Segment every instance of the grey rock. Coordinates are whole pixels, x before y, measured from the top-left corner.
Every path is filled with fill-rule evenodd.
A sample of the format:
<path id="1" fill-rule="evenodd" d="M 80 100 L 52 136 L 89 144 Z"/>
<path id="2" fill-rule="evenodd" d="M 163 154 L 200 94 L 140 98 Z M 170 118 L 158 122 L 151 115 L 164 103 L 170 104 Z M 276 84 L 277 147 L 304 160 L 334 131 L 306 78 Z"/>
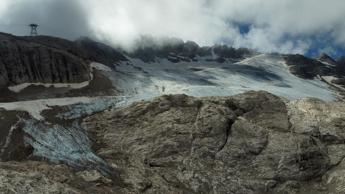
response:
<path id="1" fill-rule="evenodd" d="M 335 166 L 339 165 L 343 157 L 341 146 L 335 146 L 331 143 L 326 141 L 320 136 L 316 136 L 313 130 L 299 131 L 306 128 L 311 123 L 309 129 L 315 125 L 320 126 L 330 126 L 322 130 L 333 134 L 341 140 L 342 135 L 334 125 L 340 125 L 333 122 L 333 117 L 345 118 L 341 111 L 345 110 L 343 106 L 336 109 L 319 110 L 318 107 L 311 107 L 311 115 L 305 114 L 301 116 L 299 103 L 304 101 L 285 102 L 278 97 L 265 92 L 250 92 L 230 97 L 217 97 L 195 98 L 182 95 L 163 96 L 148 102 L 139 102 L 122 109 L 116 109 L 92 116 L 84 120 L 84 125 L 95 138 L 101 143 L 96 151 L 110 163 L 114 163 L 123 171 L 121 175 L 133 189 L 133 192 L 142 192 L 143 188 L 148 193 L 160 193 L 164 192 L 177 193 L 305 193 L 306 188 L 317 193 L 327 193 L 330 189 L 325 182 L 319 181 Z M 313 111 L 321 113 L 328 110 L 330 114 L 323 114 L 316 120 L 320 123 L 313 122 Z M 331 103 L 309 99 L 316 105 L 328 107 Z M 137 186 L 146 183 L 142 188 Z M 130 178 L 136 175 L 136 179 Z M 335 143 L 339 144 L 338 139 Z"/>
<path id="2" fill-rule="evenodd" d="M 101 43 L 96 42 L 86 38 L 78 40 L 74 42 L 58 38 L 45 36 L 29 37 L 20 37 L 2 33 L 0 33 L 0 89 L 10 85 L 14 85 L 27 82 L 60 83 L 77 83 L 90 80 L 90 70 L 89 63 L 93 61 L 102 63 L 110 66 L 119 61 L 126 59 L 121 53 L 110 47 Z"/>
<path id="3" fill-rule="evenodd" d="M 326 102 L 314 99 L 304 99 L 289 102 L 266 92 L 248 92 L 243 94 L 227 97 L 211 97 L 197 98 L 184 95 L 168 95 L 159 97 L 149 101 L 142 101 L 123 108 L 115 108 L 89 116 L 82 121 L 82 125 L 92 143 L 93 152 L 118 173 L 119 179 L 111 179 L 96 168 L 90 168 L 77 172 L 63 165 L 56 165 L 39 162 L 30 166 L 28 162 L 12 163 L 0 163 L 0 178 L 5 183 L 18 180 L 15 184 L 18 188 L 30 188 L 29 193 L 33 191 L 54 193 L 56 190 L 48 190 L 40 180 L 44 179 L 47 184 L 55 184 L 58 191 L 63 192 L 67 189 L 77 193 L 215 193 L 252 194 L 309 194 L 344 193 L 345 178 L 344 147 L 343 120 L 345 116 L 345 105 L 341 102 Z M 29 185 L 23 180 L 30 179 L 33 173 L 45 178 L 35 179 Z M 13 189 L 12 184 L 5 184 L 1 189 Z M 17 172 L 21 169 L 25 169 L 25 174 Z M 38 174 L 37 166 L 41 169 Z"/>
<path id="4" fill-rule="evenodd" d="M 306 79 L 312 79 L 316 77 L 318 75 L 322 76 L 333 75 L 337 74 L 337 72 L 336 67 L 331 67 L 317 60 L 306 57 L 302 55 L 297 54 L 295 55 L 286 55 L 285 58 L 286 63 L 290 68 L 291 73 L 292 73 L 299 77 Z"/>
<path id="5" fill-rule="evenodd" d="M 317 59 L 320 61 L 325 62 L 331 65 L 336 66 L 338 65 L 336 61 L 331 57 L 325 53 L 322 53 Z"/>
<path id="6" fill-rule="evenodd" d="M 0 86 L 14 85 L 27 82 L 59 83 L 80 82 L 90 79 L 89 67 L 87 62 L 73 55 L 62 50 L 32 42 L 16 37 L 4 34 L 0 34 L 0 77 L 2 77 Z"/>
<path id="7" fill-rule="evenodd" d="M 76 194 L 99 193 L 103 194 L 110 193 L 129 193 L 129 192 L 116 186 L 103 176 L 92 171 L 87 172 L 85 171 L 76 173 L 74 170 L 62 165 L 54 165 L 41 162 L 0 162 L 0 193 L 9 194 L 59 194 L 63 193 L 70 194 Z"/>

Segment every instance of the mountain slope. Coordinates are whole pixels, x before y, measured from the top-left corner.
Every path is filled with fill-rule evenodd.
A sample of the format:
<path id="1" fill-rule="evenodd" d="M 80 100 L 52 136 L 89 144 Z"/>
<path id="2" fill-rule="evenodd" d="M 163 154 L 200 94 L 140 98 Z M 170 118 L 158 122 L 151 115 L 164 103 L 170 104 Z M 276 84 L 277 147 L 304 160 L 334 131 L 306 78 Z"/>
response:
<path id="1" fill-rule="evenodd" d="M 114 89 L 105 77 L 96 70 L 104 70 L 102 64 L 110 66 L 116 62 L 127 59 L 121 53 L 106 45 L 84 38 L 78 40 L 74 42 L 58 38 L 45 36 L 27 37 L 19 37 L 1 33 L 0 36 L 0 90 L 2 94 L 0 97 L 0 101 L 6 101 L 27 100 L 41 98 L 73 96 L 77 94 L 85 95 L 89 95 L 93 93 L 90 89 L 79 91 L 73 91 L 76 89 L 86 88 L 94 82 L 100 84 L 107 85 L 104 91 L 98 92 L 94 94 L 109 94 L 110 89 Z M 94 91 L 100 91 L 96 87 Z M 99 62 L 103 64 L 94 63 Z"/>
<path id="2" fill-rule="evenodd" d="M 31 156 L 42 157 L 46 159 L 59 159 L 59 165 L 28 161 L 18 162 L 0 162 L 0 192 L 13 191 L 20 193 L 55 192 L 89 193 L 193 193 L 274 194 L 278 193 L 299 194 L 344 194 L 344 150 L 345 104 L 340 102 L 326 102 L 315 99 L 307 99 L 292 101 L 287 101 L 266 92 L 248 92 L 240 95 L 221 97 L 211 97 L 197 98 L 184 95 L 167 95 L 148 101 L 137 102 L 127 107 L 114 109 L 95 114 L 82 120 L 82 125 L 88 135 L 88 141 L 92 143 L 92 151 L 81 137 L 86 137 L 74 128 L 58 128 L 45 124 L 48 128 L 39 130 L 32 128 L 29 144 L 34 146 Z M 61 149 L 71 154 L 62 155 Z M 44 124 L 34 123 L 36 127 Z M 51 187 L 44 186 L 53 183 Z M 40 136 L 39 131 L 44 132 Z M 22 189 L 27 188 L 29 192 Z"/>
<path id="3" fill-rule="evenodd" d="M 87 62 L 61 49 L 50 47 L 30 41 L 8 35 L 2 34 L 0 35 L 1 43 L 0 59 L 1 78 L 0 85 L 1 87 L 29 82 L 60 83 L 75 83 L 84 81 L 89 79 L 89 70 Z"/>
<path id="4" fill-rule="evenodd" d="M 344 103 L 340 102 L 344 89 L 342 82 L 345 74 L 338 70 L 343 68 L 342 60 L 335 61 L 326 55 L 314 60 L 301 55 L 261 54 L 245 49 L 235 49 L 227 46 L 199 47 L 196 43 L 176 41 L 172 44 L 141 47 L 131 54 L 85 38 L 73 42 L 63 39 L 43 36 L 33 37 L 17 37 L 0 33 L 0 63 L 3 83 L 0 90 L 0 193 L 221 193 L 248 194 L 275 193 L 301 193 L 306 194 L 344 193 L 344 132 L 345 110 Z M 49 52 L 55 53 L 54 57 L 46 57 Z M 56 79 L 59 74 L 64 77 Z"/>
<path id="5" fill-rule="evenodd" d="M 226 46 L 218 45 L 211 47 L 199 47 L 195 42 L 185 42 L 177 40 L 170 40 L 165 44 L 150 44 L 146 43 L 130 53 L 115 49 L 87 38 L 82 38 L 74 42 L 58 38 L 44 36 L 30 37 L 18 37 L 5 34 L 1 34 L 2 46 L 0 52 L 0 88 L 3 94 L 0 98 L 1 101 L 30 100 L 40 98 L 51 98 L 71 96 L 108 95 L 118 94 L 131 97 L 135 95 L 135 99 L 144 99 L 165 94 L 184 93 L 195 96 L 230 95 L 252 90 L 265 90 L 289 99 L 295 99 L 303 97 L 315 97 L 327 100 L 332 100 L 339 97 L 338 93 L 343 90 L 345 75 L 341 70 L 342 65 L 324 54 L 317 60 L 298 55 L 259 54 L 247 49 L 236 49 Z M 111 69 L 104 71 L 102 64 Z M 107 86 L 97 88 L 96 84 Z M 96 67 L 94 62 L 100 63 Z"/>

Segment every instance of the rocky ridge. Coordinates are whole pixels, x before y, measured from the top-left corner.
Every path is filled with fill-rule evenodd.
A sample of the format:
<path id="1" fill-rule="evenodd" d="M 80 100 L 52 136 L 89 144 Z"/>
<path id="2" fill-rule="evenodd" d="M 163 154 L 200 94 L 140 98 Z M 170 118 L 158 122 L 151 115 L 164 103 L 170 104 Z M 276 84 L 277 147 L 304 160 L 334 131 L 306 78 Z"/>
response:
<path id="1" fill-rule="evenodd" d="M 97 62 L 111 66 L 117 61 L 126 60 L 125 57 L 114 49 L 106 45 L 84 38 L 78 40 L 74 42 L 58 38 L 45 36 L 29 37 L 19 37 L 1 33 L 0 36 L 0 88 L 23 83 L 34 83 L 38 82 L 47 83 L 79 83 L 85 81 L 90 80 L 90 62 Z"/>
<path id="2" fill-rule="evenodd" d="M 327 83 L 334 84 L 345 87 L 345 64 L 343 63 L 341 58 L 337 61 L 332 58 L 326 54 L 322 54 L 321 56 L 316 59 L 309 58 L 302 55 L 297 54 L 295 55 L 285 55 L 285 59 L 286 63 L 289 67 L 289 70 L 295 75 L 302 78 L 307 79 L 312 79 L 319 78 L 324 79 L 323 77 L 329 77 L 333 78 Z M 341 89 L 344 90 L 344 88 Z"/>
<path id="3" fill-rule="evenodd" d="M 12 163 L 0 162 L 2 182 L 16 184 L 1 184 L 0 191 L 14 191 L 30 193 L 41 191 L 45 193 L 63 192 L 78 193 L 88 193 L 93 190 L 102 193 L 229 193 L 239 194 L 246 193 L 253 194 L 270 193 L 337 194 L 344 193 L 344 182 L 345 132 L 345 105 L 340 102 L 326 102 L 310 98 L 289 102 L 266 92 L 248 92 L 243 94 L 227 97 L 213 97 L 197 98 L 184 95 L 169 95 L 156 98 L 151 101 L 136 102 L 128 107 L 108 110 L 84 119 L 83 125 L 93 143 L 92 148 L 96 154 L 112 167 L 120 178 L 114 179 L 101 174 L 90 167 L 79 172 L 62 165 L 47 164 L 43 162 L 36 162 L 33 167 L 31 162 Z M 50 188 L 40 187 L 48 182 L 56 186 Z M 25 175 L 17 169 L 25 169 Z"/>
<path id="4" fill-rule="evenodd" d="M 265 92 L 249 92 L 244 94 L 228 97 L 214 97 L 197 99 L 183 95 L 165 96 L 157 98 L 151 102 L 139 102 L 125 109 L 110 111 L 86 119 L 85 123 L 86 127 L 96 140 L 97 153 L 111 163 L 117 164 L 120 169 L 126 169 L 122 175 L 124 180 L 129 181 L 135 192 L 160 193 L 164 192 L 179 193 L 306 193 L 342 193 L 341 184 L 341 177 L 334 177 L 335 169 L 340 168 L 345 155 L 343 138 L 344 132 L 345 106 L 340 103 L 327 103 L 314 99 L 308 99 L 291 102 L 286 102 L 275 96 Z"/>
<path id="5" fill-rule="evenodd" d="M 29 82 L 58 83 L 75 82 L 75 83 L 89 80 L 89 70 L 87 62 L 65 51 L 45 46 L 32 42 L 27 41 L 24 39 L 20 39 L 1 34 L 0 56 L 1 62 L 0 61 L 1 77 L 0 86 L 14 85 Z"/>
<path id="6" fill-rule="evenodd" d="M 342 163 L 345 154 L 343 150 L 344 104 L 328 104 L 318 100 L 312 99 L 286 103 L 279 98 L 265 92 L 250 92 L 232 97 L 215 97 L 198 99 L 184 95 L 164 96 L 156 99 L 151 102 L 139 102 L 125 109 L 110 111 L 86 119 L 85 124 L 97 142 L 97 152 L 109 162 L 117 164 L 120 169 L 125 169 L 122 177 L 132 183 L 134 192 L 160 193 L 164 192 L 181 193 L 305 193 L 310 189 L 310 193 L 341 193 L 341 183 L 335 183 L 339 191 L 333 189 L 329 177 L 333 173 L 332 169 Z"/>
<path id="7" fill-rule="evenodd" d="M 141 39 L 137 44 L 139 45 L 130 52 L 126 52 L 128 56 L 135 58 L 139 58 L 145 62 L 155 62 L 159 58 L 164 58 L 174 63 L 183 62 L 187 62 L 198 61 L 198 59 L 205 57 L 207 61 L 213 61 L 221 63 L 227 60 L 233 61 L 237 61 L 251 55 L 257 53 L 252 50 L 244 48 L 240 48 L 238 49 L 225 45 L 204 46 L 202 47 L 196 43 L 192 41 L 184 41 L 179 39 L 173 38 L 164 39 L 160 40 L 155 40 L 147 37 Z"/>

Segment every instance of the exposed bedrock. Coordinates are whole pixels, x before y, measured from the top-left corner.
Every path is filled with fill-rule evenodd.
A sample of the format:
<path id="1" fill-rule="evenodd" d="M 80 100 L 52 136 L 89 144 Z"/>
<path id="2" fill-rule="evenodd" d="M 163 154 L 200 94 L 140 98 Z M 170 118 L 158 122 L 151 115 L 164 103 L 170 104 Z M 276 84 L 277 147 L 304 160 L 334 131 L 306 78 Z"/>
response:
<path id="1" fill-rule="evenodd" d="M 81 82 L 89 79 L 89 68 L 87 62 L 69 53 L 59 49 L 57 49 L 10 36 L 1 34 L 0 36 L 1 40 L 0 45 L 0 74 L 1 79 L 0 84 L 1 86 L 14 85 L 27 82 L 61 83 L 76 82 Z"/>
<path id="2" fill-rule="evenodd" d="M 344 193 L 345 149 L 345 105 L 340 102 L 326 102 L 314 99 L 306 99 L 289 102 L 266 92 L 248 92 L 243 94 L 227 97 L 213 97 L 197 98 L 184 95 L 168 95 L 159 97 L 149 101 L 142 101 L 123 108 L 113 108 L 93 115 L 84 119 L 79 133 L 77 127 L 67 129 L 53 126 L 46 130 L 42 129 L 43 124 L 27 121 L 25 132 L 35 137 L 33 154 L 70 161 L 69 166 L 36 162 L 35 167 L 29 162 L 12 163 L 8 162 L 0 162 L 0 178 L 5 184 L 1 185 L 0 189 L 14 190 L 25 187 L 30 188 L 30 192 L 46 189 L 46 193 L 54 193 L 43 185 L 54 184 L 52 188 L 61 192 L 82 193 L 89 193 L 96 190 L 100 193 L 231 193 L 235 194 L 288 193 L 338 194 Z M 113 173 L 117 175 L 117 179 L 112 179 L 98 164 L 103 164 Z M 80 165 L 87 165 L 96 164 L 88 168 L 74 168 Z M 33 180 L 30 183 L 20 180 Z M 19 171 L 23 167 L 26 173 Z M 29 177 L 41 177 L 34 180 Z"/>
<path id="3" fill-rule="evenodd" d="M 30 37 L 21 37 L 13 36 L 8 34 L 0 33 L 0 89 L 10 85 L 14 85 L 28 82 L 29 83 L 43 82 L 44 83 L 79 83 L 85 81 L 90 80 L 90 69 L 89 64 L 93 61 L 102 63 L 108 65 L 113 65 L 116 61 L 127 60 L 124 56 L 110 47 L 100 43 L 87 39 L 81 39 L 74 42 L 58 38 L 44 36 Z"/>
<path id="4" fill-rule="evenodd" d="M 87 118 L 84 123 L 96 145 L 96 152 L 109 163 L 116 164 L 124 172 L 120 175 L 130 185 L 130 189 L 134 192 L 161 193 L 257 193 L 304 193 L 308 190 L 318 193 L 342 193 L 333 189 L 333 185 L 343 184 L 342 179 L 338 178 L 330 186 L 329 177 L 335 167 L 338 167 L 345 155 L 342 131 L 345 125 L 343 121 L 345 117 L 344 113 L 345 107 L 337 103 L 327 103 L 313 99 L 288 103 L 275 96 L 265 92 L 249 92 L 244 94 L 228 97 L 195 98 L 182 95 L 173 95 L 159 97 L 150 102 L 138 102 L 127 108 L 109 111 Z M 311 109 L 310 114 L 303 111 L 306 107 Z"/>

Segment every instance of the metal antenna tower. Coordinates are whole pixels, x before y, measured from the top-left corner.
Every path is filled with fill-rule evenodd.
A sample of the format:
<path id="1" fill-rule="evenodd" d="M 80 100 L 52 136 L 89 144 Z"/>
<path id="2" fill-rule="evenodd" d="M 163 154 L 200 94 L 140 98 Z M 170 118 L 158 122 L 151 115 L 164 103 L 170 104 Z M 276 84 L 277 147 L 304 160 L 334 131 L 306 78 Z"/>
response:
<path id="1" fill-rule="evenodd" d="M 37 36 L 38 35 L 37 31 L 37 27 L 40 25 L 36 24 L 32 23 L 33 24 L 29 24 L 30 29 L 31 27 L 31 31 L 30 35 L 33 36 Z"/>

